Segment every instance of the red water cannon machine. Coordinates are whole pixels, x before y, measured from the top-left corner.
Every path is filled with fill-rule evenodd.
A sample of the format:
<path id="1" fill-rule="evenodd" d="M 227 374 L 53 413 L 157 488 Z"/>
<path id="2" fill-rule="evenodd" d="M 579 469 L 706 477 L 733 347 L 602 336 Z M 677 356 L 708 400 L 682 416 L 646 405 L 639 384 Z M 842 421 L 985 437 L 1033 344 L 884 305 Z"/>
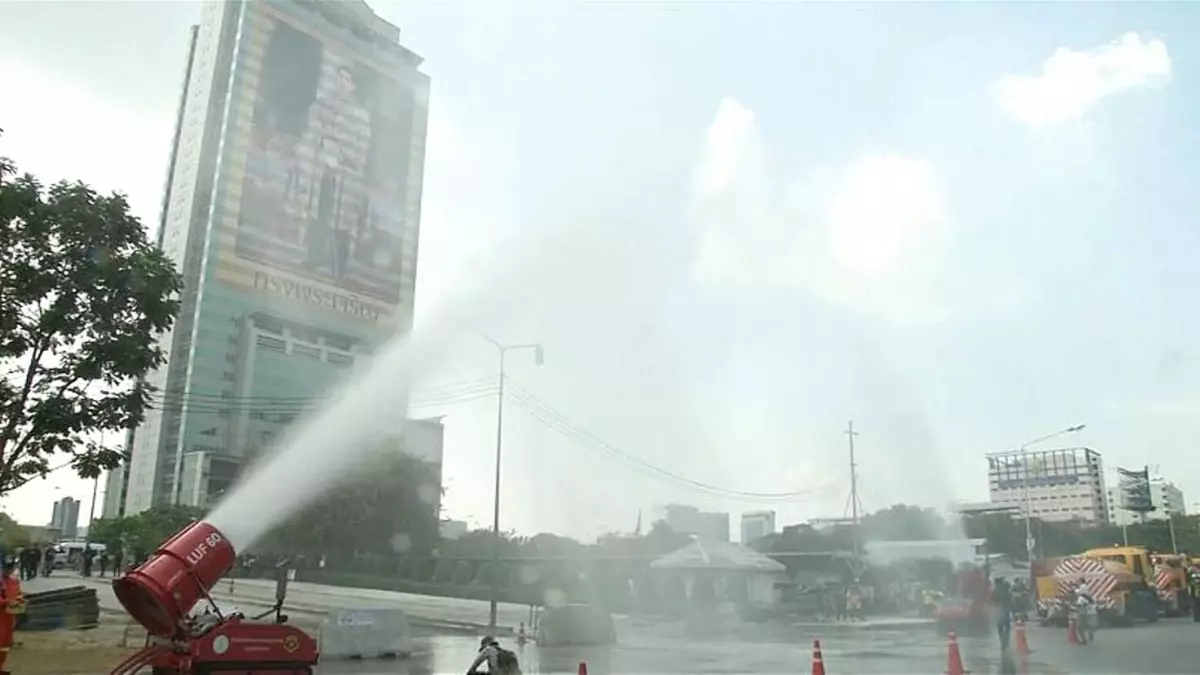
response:
<path id="1" fill-rule="evenodd" d="M 225 536 L 211 524 L 198 520 L 167 541 L 144 563 L 112 582 L 115 594 L 129 615 L 148 631 L 147 645 L 114 668 L 112 675 L 131 675 L 149 667 L 154 675 L 252 675 L 269 674 L 310 675 L 319 658 L 318 644 L 310 635 L 288 624 L 282 609 L 287 581 L 286 568 L 279 568 L 275 606 L 265 614 L 248 618 L 240 613 L 222 614 L 209 592 L 235 564 L 236 552 Z M 191 611 L 202 600 L 207 601 L 207 609 L 200 614 Z"/>

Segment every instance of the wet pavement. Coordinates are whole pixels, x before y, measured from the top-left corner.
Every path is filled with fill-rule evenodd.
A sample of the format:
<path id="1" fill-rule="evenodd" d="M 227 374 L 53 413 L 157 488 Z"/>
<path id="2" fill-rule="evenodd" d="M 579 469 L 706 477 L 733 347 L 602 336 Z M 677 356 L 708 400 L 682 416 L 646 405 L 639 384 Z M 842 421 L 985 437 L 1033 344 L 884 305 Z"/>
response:
<path id="1" fill-rule="evenodd" d="M 618 645 L 607 647 L 564 647 L 546 648 L 530 645 L 518 651 L 524 673 L 576 673 L 580 662 L 587 662 L 589 675 L 624 675 L 662 673 L 809 673 L 811 666 L 811 638 L 797 636 L 797 643 L 708 640 L 704 641 L 621 635 Z M 919 635 L 903 632 L 872 631 L 855 636 L 836 637 L 821 640 L 827 675 L 842 673 L 884 674 L 889 673 L 940 673 L 945 667 L 944 640 L 925 632 Z M 465 672 L 475 653 L 478 641 L 464 637 L 434 637 L 417 640 L 414 655 L 409 659 L 392 662 L 335 662 L 323 664 L 317 672 L 321 675 L 378 675 L 398 673 L 413 675 Z M 989 672 L 990 663 L 985 658 L 972 658 L 967 655 L 968 667 L 974 673 Z"/>
<path id="2" fill-rule="evenodd" d="M 519 652 L 525 674 L 576 673 L 580 661 L 587 662 L 589 675 L 642 675 L 673 673 L 733 673 L 794 674 L 811 672 L 811 634 L 805 631 L 792 642 L 694 640 L 622 634 L 618 645 L 610 647 L 577 647 L 543 648 L 531 645 Z M 1095 645 L 1070 646 L 1064 629 L 1030 627 L 1029 638 L 1033 651 L 1028 672 L 1035 675 L 1171 675 L 1200 672 L 1200 625 L 1186 620 L 1171 620 L 1154 625 L 1100 631 Z M 846 632 L 821 639 L 827 675 L 935 675 L 946 672 L 946 639 L 929 631 L 876 631 Z M 409 659 L 392 662 L 346 662 L 322 664 L 319 675 L 429 675 L 435 673 L 464 673 L 478 644 L 468 637 L 434 637 L 417 639 L 415 654 Z M 999 649 L 995 637 L 959 639 L 966 669 L 974 675 L 1000 672 Z"/>
<path id="3" fill-rule="evenodd" d="M 821 638 L 827 675 L 859 674 L 932 675 L 946 672 L 947 639 L 917 622 L 874 621 L 866 625 L 743 625 L 736 639 L 688 640 L 679 624 L 617 618 L 619 644 L 609 647 L 540 648 L 530 644 L 520 654 L 524 673 L 576 673 L 579 661 L 587 661 L 589 675 L 624 675 L 660 673 L 810 673 L 812 638 Z M 1149 625 L 1101 630 L 1095 645 L 1068 646 L 1065 629 L 1030 626 L 1030 673 L 1037 675 L 1156 675 L 1200 673 L 1200 624 L 1182 618 Z M 296 583 L 289 596 L 290 611 L 298 625 L 311 626 L 329 609 L 401 607 L 414 616 L 457 622 L 478 622 L 487 616 L 484 602 Z M 319 670 L 320 675 L 358 675 L 464 673 L 478 645 L 476 636 L 425 635 L 416 637 L 414 656 L 404 660 L 325 663 Z M 999 650 L 995 637 L 959 639 L 966 667 L 974 675 L 999 672 Z M 238 581 L 232 596 L 225 587 L 216 595 L 221 603 L 238 603 L 248 610 L 269 603 L 273 585 Z M 75 575 L 59 575 L 27 583 L 29 591 L 87 583 Z M 506 604 L 501 607 L 501 621 L 513 626 L 527 618 L 528 608 Z M 101 607 L 111 610 L 119 609 L 106 580 L 95 580 Z"/>

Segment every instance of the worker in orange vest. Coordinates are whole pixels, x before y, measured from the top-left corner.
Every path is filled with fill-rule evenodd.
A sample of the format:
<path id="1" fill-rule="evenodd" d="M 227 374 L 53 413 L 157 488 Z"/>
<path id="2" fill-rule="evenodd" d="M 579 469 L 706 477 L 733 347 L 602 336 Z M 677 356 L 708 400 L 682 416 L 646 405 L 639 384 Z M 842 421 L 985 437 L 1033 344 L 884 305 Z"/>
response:
<path id="1" fill-rule="evenodd" d="M 0 636 L 0 675 L 9 675 L 9 671 L 4 669 L 5 662 L 13 645 L 17 616 L 25 611 L 25 601 L 18 576 L 16 575 L 17 567 L 15 561 L 4 562 L 2 586 L 0 586 Z"/>

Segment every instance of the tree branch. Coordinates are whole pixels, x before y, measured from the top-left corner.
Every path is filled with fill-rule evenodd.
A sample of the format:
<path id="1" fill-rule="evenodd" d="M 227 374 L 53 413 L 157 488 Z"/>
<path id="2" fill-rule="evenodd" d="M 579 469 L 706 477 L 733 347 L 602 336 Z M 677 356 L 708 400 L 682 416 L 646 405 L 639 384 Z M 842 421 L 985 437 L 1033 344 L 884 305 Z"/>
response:
<path id="1" fill-rule="evenodd" d="M 40 360 L 44 352 L 44 339 L 33 346 L 30 351 L 30 359 L 20 394 L 15 402 L 15 409 L 11 414 L 0 437 L 0 459 L 4 463 L 0 469 L 0 475 L 6 474 L 11 467 L 12 459 L 6 452 L 10 439 L 20 421 L 24 416 L 24 411 L 38 371 L 40 366 Z"/>

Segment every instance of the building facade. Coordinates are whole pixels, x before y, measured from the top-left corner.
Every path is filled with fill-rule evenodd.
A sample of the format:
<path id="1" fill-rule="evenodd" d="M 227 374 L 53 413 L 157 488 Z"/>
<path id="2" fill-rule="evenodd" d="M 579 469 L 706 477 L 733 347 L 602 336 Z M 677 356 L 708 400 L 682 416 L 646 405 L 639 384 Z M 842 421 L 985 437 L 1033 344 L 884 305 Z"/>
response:
<path id="1" fill-rule="evenodd" d="M 53 504 L 52 516 L 48 526 L 57 532 L 62 541 L 70 541 L 77 538 L 79 531 L 78 525 L 80 509 L 80 501 L 70 497 L 65 497 Z"/>
<path id="2" fill-rule="evenodd" d="M 206 505 L 230 488 L 245 465 L 298 418 L 316 409 L 324 395 L 393 334 L 411 327 L 430 80 L 419 69 L 421 58 L 399 44 L 399 29 L 375 15 L 361 0 L 238 0 L 204 4 L 201 23 L 192 29 L 157 243 L 185 278 L 180 313 L 173 330 L 163 338 L 168 363 L 147 378 L 157 391 L 152 409 L 130 440 L 131 461 L 109 477 L 105 514 L 131 514 L 162 504 Z"/>
<path id="3" fill-rule="evenodd" d="M 663 507 L 663 521 L 676 532 L 691 535 L 706 541 L 726 542 L 730 541 L 730 515 L 726 513 L 702 511 L 696 507 L 677 504 L 670 504 Z"/>
<path id="4" fill-rule="evenodd" d="M 998 507 L 1011 507 L 1025 514 L 1047 521 L 1063 521 L 1076 520 L 1100 524 L 1108 521 L 1108 511 L 1103 464 L 1099 453 L 1088 448 L 1065 448 L 1051 450 L 1022 452 L 1016 451 L 988 454 L 990 503 Z"/>
<path id="5" fill-rule="evenodd" d="M 1151 520 L 1166 520 L 1172 515 L 1187 515 L 1187 509 L 1183 493 L 1176 485 L 1162 477 L 1151 477 L 1149 483 L 1150 505 L 1154 508 L 1143 515 L 1127 508 L 1126 495 L 1119 489 L 1108 489 L 1109 520 L 1114 525 L 1124 526 Z"/>
<path id="6" fill-rule="evenodd" d="M 776 526 L 776 516 L 775 511 L 755 511 L 743 513 L 741 517 L 741 543 L 746 544 L 761 538 L 775 534 Z"/>

